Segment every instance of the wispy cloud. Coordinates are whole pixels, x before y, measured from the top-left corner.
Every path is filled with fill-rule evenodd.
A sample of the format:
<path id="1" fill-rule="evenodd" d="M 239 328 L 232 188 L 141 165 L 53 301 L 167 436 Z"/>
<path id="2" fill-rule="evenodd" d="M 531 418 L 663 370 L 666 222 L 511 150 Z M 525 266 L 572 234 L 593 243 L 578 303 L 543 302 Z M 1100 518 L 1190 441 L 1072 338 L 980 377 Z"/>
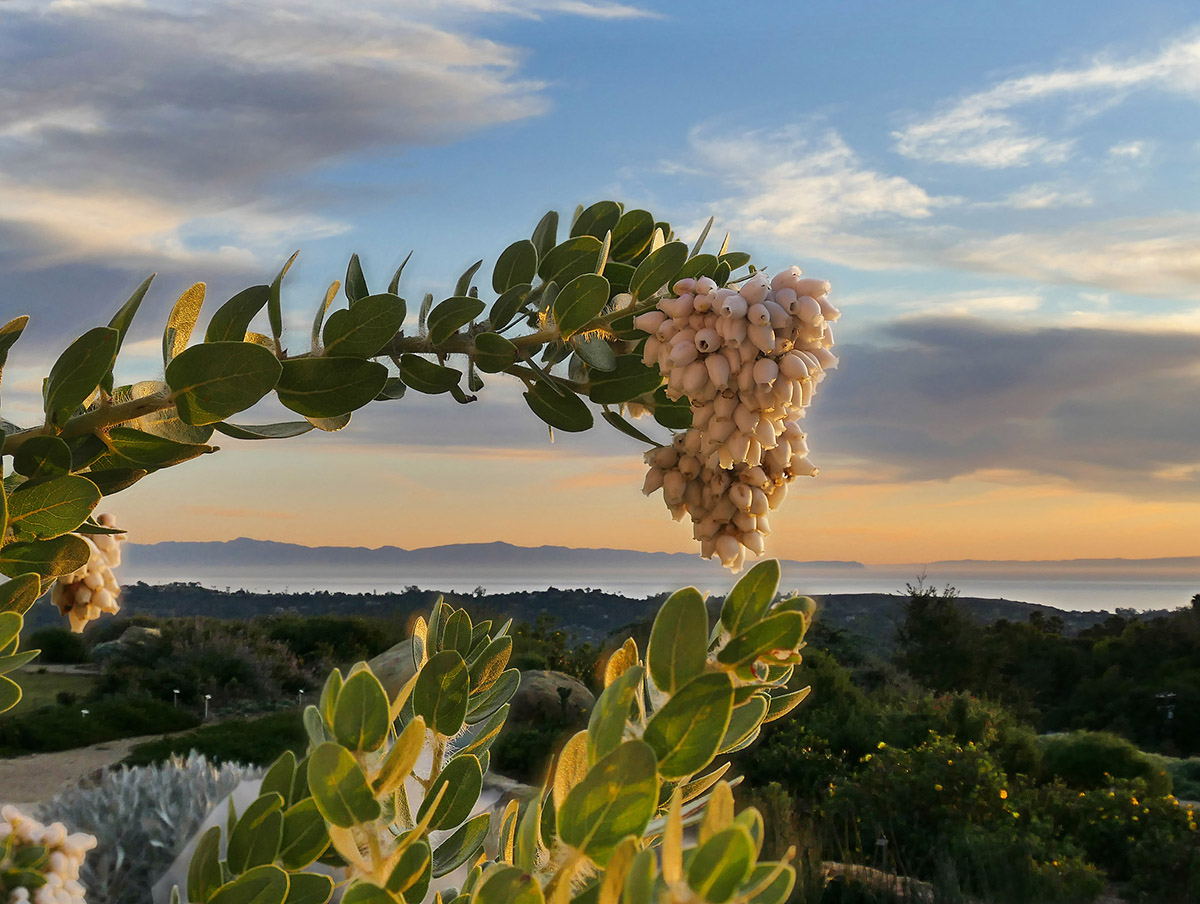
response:
<path id="1" fill-rule="evenodd" d="M 1153 54 L 1123 59 L 1100 56 L 1084 63 L 1006 79 L 986 89 L 946 103 L 935 113 L 916 118 L 893 134 L 895 149 L 902 155 L 920 160 L 998 168 L 1044 163 L 1062 163 L 1075 154 L 1076 138 L 1068 134 L 1067 126 L 1119 103 L 1135 91 L 1156 90 L 1200 100 L 1200 37 L 1193 35 L 1171 42 Z M 1052 101 L 1069 102 L 1069 106 L 1046 113 L 1040 106 Z M 1041 113 L 1041 128 L 1032 122 L 1034 112 Z"/>

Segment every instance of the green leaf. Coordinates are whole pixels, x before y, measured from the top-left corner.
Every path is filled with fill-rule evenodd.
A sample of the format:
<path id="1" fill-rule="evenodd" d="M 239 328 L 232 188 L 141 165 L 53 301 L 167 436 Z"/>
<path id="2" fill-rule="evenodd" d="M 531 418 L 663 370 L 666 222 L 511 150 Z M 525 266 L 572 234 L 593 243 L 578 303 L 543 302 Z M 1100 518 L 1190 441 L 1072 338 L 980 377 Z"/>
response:
<path id="1" fill-rule="evenodd" d="M 490 689 L 471 701 L 466 716 L 466 724 L 473 725 L 487 719 L 512 699 L 519 686 L 520 678 L 520 672 L 516 669 L 508 669 L 503 672 Z"/>
<path id="2" fill-rule="evenodd" d="M 545 214 L 536 227 L 532 236 L 532 242 L 538 253 L 539 261 L 545 258 L 548 253 L 557 245 L 557 233 L 559 218 L 557 211 L 550 211 Z"/>
<path id="3" fill-rule="evenodd" d="M 292 751 L 288 750 L 278 757 L 264 776 L 260 788 L 260 796 L 273 792 L 280 794 L 286 807 L 289 800 L 296 767 L 296 757 Z"/>
<path id="4" fill-rule="evenodd" d="M 432 854 L 429 842 L 424 838 L 420 838 L 407 846 L 389 875 L 386 885 L 386 890 L 400 895 L 406 901 L 423 902 L 427 893 L 431 877 Z"/>
<path id="5" fill-rule="evenodd" d="M 423 717 L 429 728 L 445 736 L 455 736 L 463 726 L 468 708 L 469 673 L 461 655 L 453 650 L 443 650 L 430 657 L 421 668 L 412 695 L 414 713 Z"/>
<path id="6" fill-rule="evenodd" d="M 721 262 L 729 265 L 731 271 L 735 271 L 741 267 L 750 263 L 752 257 L 749 253 L 741 252 L 728 252 L 719 255 L 718 258 Z"/>
<path id="7" fill-rule="evenodd" d="M 469 323 L 481 314 L 485 307 L 484 301 L 464 295 L 448 298 L 441 302 L 430 311 L 427 320 L 429 338 L 434 345 L 442 345 L 460 328 Z"/>
<path id="8" fill-rule="evenodd" d="M 428 394 L 437 394 L 446 392 L 457 386 L 462 376 L 462 372 L 456 369 L 436 364 L 415 354 L 408 353 L 401 356 L 400 363 L 400 376 L 404 383 L 414 390 Z"/>
<path id="9" fill-rule="evenodd" d="M 603 245 L 600 239 L 592 236 L 578 236 L 569 239 L 551 249 L 540 262 L 538 274 L 545 282 L 555 281 L 561 286 L 578 276 L 594 272 Z"/>
<path id="10" fill-rule="evenodd" d="M 596 203 L 583 210 L 577 218 L 571 228 L 571 236 L 593 236 L 601 239 L 609 232 L 615 230 L 622 215 L 620 205 L 610 200 L 604 200 Z"/>
<path id="11" fill-rule="evenodd" d="M 668 399 L 665 393 L 665 386 L 661 386 L 654 391 L 654 406 L 653 417 L 661 425 L 673 430 L 684 430 L 692 425 L 692 412 L 688 401 L 685 397 L 675 401 Z"/>
<path id="12" fill-rule="evenodd" d="M 697 849 L 688 866 L 687 875 L 688 886 L 704 900 L 716 904 L 723 904 L 733 898 L 742 884 L 750 875 L 756 856 L 753 842 L 744 827 L 735 825 L 715 834 Z"/>
<path id="13" fill-rule="evenodd" d="M 0 713 L 3 713 L 11 709 L 19 703 L 22 697 L 22 688 L 10 679 L 4 676 L 0 676 Z"/>
<path id="14" fill-rule="evenodd" d="M 706 605 L 703 596 L 693 587 L 676 591 L 664 603 L 653 622 L 646 659 L 651 678 L 659 689 L 668 694 L 674 694 L 684 685 L 703 672 L 706 665 L 709 631 Z"/>
<path id="15" fill-rule="evenodd" d="M 284 812 L 282 838 L 278 859 L 288 870 L 301 870 L 315 862 L 326 850 L 330 843 L 325 821 L 318 808 L 314 798 L 306 797 Z"/>
<path id="16" fill-rule="evenodd" d="M 46 579 L 72 573 L 87 563 L 90 556 L 90 549 L 83 539 L 69 534 L 51 539 L 9 543 L 0 548 L 0 573 L 13 577 L 33 572 Z"/>
<path id="17" fill-rule="evenodd" d="M 644 666 L 635 665 L 628 668 L 606 687 L 597 700 L 592 710 L 587 728 L 589 759 L 595 761 L 603 758 L 615 750 L 622 742 L 633 705 L 641 688 L 645 673 Z"/>
<path id="18" fill-rule="evenodd" d="M 45 413 L 53 425 L 60 426 L 92 393 L 112 368 L 121 336 L 116 329 L 98 327 L 86 332 L 67 348 L 52 367 L 44 388 Z"/>
<path id="19" fill-rule="evenodd" d="M 730 634 L 737 635 L 758 622 L 765 616 L 776 594 L 780 578 L 779 560 L 771 559 L 757 563 L 741 578 L 727 596 L 721 610 L 721 622 Z"/>
<path id="20" fill-rule="evenodd" d="M 637 300 L 646 300 L 664 286 L 672 284 L 689 257 L 687 246 L 681 242 L 671 242 L 651 253 L 639 264 L 630 283 L 630 291 Z"/>
<path id="21" fill-rule="evenodd" d="M 459 609 L 454 611 L 446 623 L 442 635 L 441 644 L 444 649 L 457 651 L 465 660 L 470 651 L 472 634 L 472 625 L 470 617 L 465 610 Z"/>
<path id="22" fill-rule="evenodd" d="M 284 904 L 288 894 L 290 883 L 288 873 L 275 865 L 262 865 L 250 870 L 232 881 L 224 885 L 208 900 L 208 904 Z"/>
<path id="23" fill-rule="evenodd" d="M 811 691 L 811 687 L 806 687 L 790 693 L 772 694 L 769 701 L 768 710 L 763 720 L 765 722 L 771 722 L 783 717 L 803 701 Z"/>
<path id="24" fill-rule="evenodd" d="M 311 873 L 294 873 L 289 876 L 290 882 L 285 904 L 325 904 L 331 899 L 334 887 L 333 879 L 329 876 Z"/>
<path id="25" fill-rule="evenodd" d="M 710 672 L 697 677 L 681 688 L 648 722 L 643 737 L 658 757 L 658 769 L 665 780 L 679 780 L 695 774 L 712 760 L 729 725 L 734 702 L 734 689 L 729 675 L 722 672 Z"/>
<path id="26" fill-rule="evenodd" d="M 376 399 L 376 401 L 392 401 L 402 399 L 407 391 L 408 387 L 399 377 L 389 377 L 384 387 Z"/>
<path id="27" fill-rule="evenodd" d="M 621 900 L 622 904 L 654 904 L 656 872 L 656 850 L 652 848 L 641 850 L 634 858 L 623 888 Z"/>
<path id="28" fill-rule="evenodd" d="M 272 334 L 277 345 L 282 334 L 281 285 L 283 279 L 298 256 L 300 251 L 296 250 L 283 266 L 270 285 L 268 299 L 268 316 Z"/>
<path id="29" fill-rule="evenodd" d="M 217 431 L 232 438 L 246 440 L 256 440 L 289 438 L 305 434 L 314 429 L 314 425 L 308 421 L 297 421 L 262 425 L 238 425 L 226 422 L 214 424 Z"/>
<path id="30" fill-rule="evenodd" d="M 475 274 L 479 269 L 483 263 L 482 258 L 469 267 L 459 278 L 456 284 L 454 295 L 467 297 L 471 286 L 471 282 Z"/>
<path id="31" fill-rule="evenodd" d="M 659 446 L 658 442 L 647 435 L 615 411 L 604 411 L 601 416 L 612 426 L 628 436 L 646 443 L 652 446 Z"/>
<path id="32" fill-rule="evenodd" d="M 229 299 L 212 315 L 205 336 L 205 342 L 243 342 L 252 320 L 269 301 L 271 290 L 269 285 L 256 285 L 243 290 Z"/>
<path id="33" fill-rule="evenodd" d="M 0 612 L 0 650 L 4 650 L 16 640 L 23 625 L 23 616 L 13 611 Z"/>
<path id="34" fill-rule="evenodd" d="M 260 346 L 240 341 L 204 343 L 182 351 L 166 368 L 166 381 L 172 389 L 180 419 L 190 425 L 206 425 L 221 421 L 254 405 L 275 387 L 283 372 L 283 366 L 269 350 Z"/>
<path id="35" fill-rule="evenodd" d="M 13 612 L 22 615 L 32 606 L 41 593 L 41 579 L 37 573 L 20 573 L 5 582 L 0 583 L 0 612 Z"/>
<path id="36" fill-rule="evenodd" d="M 104 496 L 109 496 L 128 488 L 150 472 L 146 470 L 131 468 L 111 468 L 95 471 L 89 471 L 87 476 L 100 490 Z"/>
<path id="37" fill-rule="evenodd" d="M 200 455 L 216 451 L 214 447 L 202 444 L 181 443 L 129 427 L 114 427 L 109 430 L 108 437 L 111 454 L 107 454 L 97 461 L 101 469 L 105 467 L 126 467 L 131 465 L 146 468 L 166 467 L 184 462 Z"/>
<path id="38" fill-rule="evenodd" d="M 329 356 L 372 357 L 380 353 L 395 336 L 402 326 L 407 312 L 405 301 L 392 293 L 363 296 L 350 308 L 336 311 L 330 315 L 325 325 L 323 334 L 324 354 Z"/>
<path id="39" fill-rule="evenodd" d="M 401 899 L 393 895 L 385 889 L 371 882 L 361 879 L 356 879 L 346 890 L 341 899 L 341 904 L 401 904 Z"/>
<path id="40" fill-rule="evenodd" d="M 155 276 L 153 273 L 139 285 L 110 321 L 108 327 L 118 331 L 117 352 L 119 352 L 131 324 Z M 101 387 L 110 393 L 113 388 L 113 374 L 111 369 L 101 381 Z M 3 367 L 3 354 L 0 352 L 0 367 Z"/>
<path id="41" fill-rule="evenodd" d="M 532 283 L 533 279 L 536 274 L 539 255 L 534 243 L 528 240 L 520 240 L 510 245 L 500 255 L 493 270 L 492 287 L 497 294 L 502 294 L 519 285 Z"/>
<path id="42" fill-rule="evenodd" d="M 657 809 L 659 781 L 655 755 L 649 745 L 639 740 L 629 740 L 592 766 L 583 780 L 571 790 L 557 815 L 558 832 L 563 841 L 587 855 L 602 866 L 618 843 L 629 834 L 640 836 Z"/>
<path id="43" fill-rule="evenodd" d="M 72 457 L 70 447 L 60 438 L 48 435 L 34 435 L 26 439 L 18 448 L 13 459 L 13 469 L 18 473 L 32 479 L 68 474 L 72 468 Z"/>
<path id="44" fill-rule="evenodd" d="M 429 825 L 431 831 L 448 830 L 457 827 L 467 819 L 478 800 L 482 787 L 482 771 L 479 759 L 470 754 L 460 754 L 449 761 L 439 774 L 424 798 L 416 816 L 418 822 L 423 820 L 430 807 L 442 788 L 446 789 L 433 812 Z"/>
<path id="45" fill-rule="evenodd" d="M 531 288 L 530 283 L 523 283 L 512 287 L 502 294 L 493 304 L 489 312 L 488 322 L 492 329 L 497 330 L 505 329 L 513 320 L 522 307 Z"/>
<path id="46" fill-rule="evenodd" d="M 706 276 L 711 278 L 715 276 L 719 263 L 715 255 L 707 254 L 698 254 L 686 261 L 676 274 L 675 279 L 693 278 L 697 279 Z"/>
<path id="47" fill-rule="evenodd" d="M 313 800 L 324 818 L 330 823 L 343 828 L 349 828 L 355 824 L 371 822 L 380 816 L 380 808 L 372 793 L 362 769 L 349 751 L 335 743 L 325 742 L 316 746 L 309 757 L 308 781 Z"/>
<path id="48" fill-rule="evenodd" d="M 262 794 L 251 803 L 237 821 L 228 839 L 227 860 L 230 869 L 237 874 L 251 868 L 273 862 L 278 853 L 282 836 L 282 809 L 285 800 L 279 793 L 269 792 Z"/>
<path id="49" fill-rule="evenodd" d="M 221 836 L 220 826 L 213 826 L 204 832 L 193 853 L 188 872 L 186 886 L 188 900 L 194 902 L 207 902 L 222 883 L 222 874 L 219 860 Z"/>
<path id="50" fill-rule="evenodd" d="M 205 296 L 206 287 L 204 283 L 196 283 L 183 293 L 172 308 L 163 336 L 163 355 L 164 365 L 169 364 L 172 359 L 186 348 L 192 332 L 197 321 Z"/>
<path id="51" fill-rule="evenodd" d="M 474 858 L 482 848 L 490 825 L 490 814 L 482 813 L 470 819 L 457 829 L 454 833 L 439 844 L 432 854 L 432 876 L 436 879 L 446 875 Z"/>
<path id="52" fill-rule="evenodd" d="M 514 640 L 509 636 L 502 636 L 491 640 L 469 667 L 470 683 L 470 692 L 472 696 L 485 692 L 493 686 L 503 673 L 511 655 Z"/>
<path id="53" fill-rule="evenodd" d="M 649 245 L 655 228 L 653 215 L 646 210 L 634 209 L 624 213 L 612 231 L 610 254 L 615 260 L 628 260 L 634 258 Z"/>
<path id="54" fill-rule="evenodd" d="M 85 520 L 99 502 L 101 494 L 97 486 L 85 477 L 70 474 L 41 480 L 29 480 L 8 496 L 8 524 L 20 538 L 51 539 L 73 531 Z"/>
<path id="55" fill-rule="evenodd" d="M 576 333 L 582 330 L 603 311 L 609 300 L 610 287 L 606 278 L 592 273 L 585 273 L 566 283 L 554 301 L 553 311 L 555 320 L 564 339 L 568 339 Z"/>
<path id="56" fill-rule="evenodd" d="M 760 863 L 755 867 L 747 884 L 753 893 L 747 900 L 747 904 L 782 904 L 790 900 L 792 891 L 796 881 L 796 873 L 794 867 L 788 865 L 769 882 L 766 881 L 776 866 L 772 863 Z M 767 883 L 759 888 L 759 883 Z"/>
<path id="57" fill-rule="evenodd" d="M 6 363 L 8 353 L 11 348 L 20 337 L 29 321 L 28 315 L 22 315 L 7 322 L 0 330 L 0 371 Z"/>
<path id="58" fill-rule="evenodd" d="M 475 351 L 473 358 L 478 369 L 485 373 L 498 373 L 511 366 L 515 361 L 517 351 L 512 342 L 496 333 L 492 332 L 486 332 L 474 336 Z"/>
<path id="59" fill-rule="evenodd" d="M 311 333 L 311 349 L 314 354 L 319 350 L 322 326 L 326 314 L 336 295 L 341 283 L 335 280 L 328 288 L 322 302 L 318 307 L 314 317 Z"/>
<path id="60" fill-rule="evenodd" d="M 542 888 L 535 878 L 519 868 L 512 866 L 493 866 L 484 875 L 483 881 L 470 897 L 471 904 L 545 904 Z"/>
<path id="61" fill-rule="evenodd" d="M 748 664 L 775 651 L 794 652 L 804 635 L 806 628 L 806 621 L 803 614 L 792 610 L 768 616 L 731 639 L 718 653 L 717 658 L 721 664 L 734 668 Z"/>
<path id="62" fill-rule="evenodd" d="M 768 711 L 768 700 L 762 694 L 755 694 L 746 702 L 733 709 L 729 725 L 718 747 L 719 753 L 734 749 L 744 742 L 759 729 Z"/>
<path id="63" fill-rule="evenodd" d="M 320 430 L 327 432 L 336 432 L 345 428 L 351 421 L 352 414 L 348 412 L 344 414 L 327 418 L 306 417 L 306 421 L 312 426 Z"/>
<path id="64" fill-rule="evenodd" d="M 41 651 L 37 649 L 20 652 L 22 653 L 0 657 L 0 675 L 4 675 L 22 667 L 37 658 Z"/>
<path id="65" fill-rule="evenodd" d="M 529 407 L 538 417 L 551 426 L 566 432 L 581 432 L 590 429 L 594 423 L 592 414 L 584 402 L 570 390 L 555 391 L 546 380 L 539 380 L 523 395 Z"/>
<path id="66" fill-rule="evenodd" d="M 360 752 L 377 750 L 386 738 L 390 724 L 388 697 L 378 678 L 367 669 L 353 674 L 347 679 L 338 696 L 334 710 L 333 731 L 337 741 L 350 750 Z"/>
<path id="67" fill-rule="evenodd" d="M 614 368 L 608 372 L 596 372 L 591 375 L 591 387 L 588 394 L 590 399 L 597 404 L 613 404 L 629 401 L 647 393 L 652 393 L 662 382 L 662 376 L 657 368 L 647 367 L 642 363 L 640 354 L 618 355 Z"/>
<path id="68" fill-rule="evenodd" d="M 370 295 L 360 262 L 359 256 L 355 253 L 350 257 L 343 286 L 345 295 L 350 306 L 354 306 L 356 302 Z"/>
<path id="69" fill-rule="evenodd" d="M 399 284 L 405 267 L 412 257 L 413 251 L 411 250 L 396 270 L 390 282 L 388 291 L 393 295 L 398 294 Z"/>
<path id="70" fill-rule="evenodd" d="M 381 363 L 354 358 L 334 358 L 289 359 L 284 361 L 276 390 L 282 404 L 303 416 L 317 418 L 330 418 L 349 413 L 367 404 L 375 398 L 384 386 L 388 377 L 388 369 Z"/>
<path id="71" fill-rule="evenodd" d="M 598 335 L 576 336 L 572 343 L 579 358 L 593 370 L 601 372 L 610 372 L 616 369 L 616 356 L 608 340 Z"/>

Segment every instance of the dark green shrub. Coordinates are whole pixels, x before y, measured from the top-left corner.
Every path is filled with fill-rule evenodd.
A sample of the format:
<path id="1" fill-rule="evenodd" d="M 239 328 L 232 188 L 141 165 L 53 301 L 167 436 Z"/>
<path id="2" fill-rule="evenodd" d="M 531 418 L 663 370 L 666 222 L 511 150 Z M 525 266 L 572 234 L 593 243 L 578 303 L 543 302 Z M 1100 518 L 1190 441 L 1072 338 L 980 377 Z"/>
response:
<path id="1" fill-rule="evenodd" d="M 1174 795 L 1181 800 L 1190 801 L 1200 801 L 1200 758 L 1195 757 L 1184 760 L 1178 760 L 1170 761 L 1167 770 L 1172 780 Z"/>
<path id="2" fill-rule="evenodd" d="M 178 731 L 194 727 L 200 721 L 192 712 L 142 696 L 112 696 L 88 701 L 72 706 L 55 705 L 44 707 L 0 721 L 0 754 L 10 755 L 71 749 L 126 737 Z"/>
<path id="3" fill-rule="evenodd" d="M 1064 736 L 1043 739 L 1044 763 L 1045 774 L 1052 779 L 1060 779 L 1069 787 L 1086 790 L 1109 787 L 1116 780 L 1142 779 L 1148 784 L 1150 794 L 1162 797 L 1172 792 L 1171 778 L 1160 763 L 1144 753 L 1127 740 L 1106 732 L 1074 732 Z"/>
<path id="4" fill-rule="evenodd" d="M 359 661 L 369 660 L 406 637 L 401 625 L 367 617 L 326 615 L 308 616 L 285 615 L 269 617 L 258 622 L 268 639 L 284 644 L 304 665 L 326 663 L 331 666 L 345 667 Z"/>
<path id="5" fill-rule="evenodd" d="M 267 766 L 288 749 L 302 757 L 306 750 L 308 742 L 299 711 L 293 709 L 253 719 L 233 719 L 199 728 L 186 733 L 141 744 L 134 748 L 124 762 L 132 766 L 162 762 L 173 756 L 186 756 L 194 750 L 212 762 L 225 762 Z"/>
<path id="6" fill-rule="evenodd" d="M 89 649 L 82 636 L 62 628 L 42 628 L 32 633 L 23 643 L 23 647 L 40 650 L 39 662 L 51 664 L 77 664 L 89 661 Z"/>

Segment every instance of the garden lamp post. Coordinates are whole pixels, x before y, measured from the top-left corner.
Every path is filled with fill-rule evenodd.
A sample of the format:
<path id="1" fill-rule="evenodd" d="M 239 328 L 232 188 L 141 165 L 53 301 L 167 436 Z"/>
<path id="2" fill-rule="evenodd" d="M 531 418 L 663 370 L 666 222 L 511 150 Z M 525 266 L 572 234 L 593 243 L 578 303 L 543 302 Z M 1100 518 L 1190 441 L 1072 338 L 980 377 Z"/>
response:
<path id="1" fill-rule="evenodd" d="M 178 696 L 181 690 L 177 689 L 173 689 L 173 704 L 176 708 L 178 704 Z"/>
<path id="2" fill-rule="evenodd" d="M 206 721 L 208 717 L 209 703 L 211 699 L 211 694 L 204 694 L 204 718 Z"/>
<path id="3" fill-rule="evenodd" d="M 301 688 L 298 692 L 298 704 L 303 708 L 303 699 L 305 691 Z"/>

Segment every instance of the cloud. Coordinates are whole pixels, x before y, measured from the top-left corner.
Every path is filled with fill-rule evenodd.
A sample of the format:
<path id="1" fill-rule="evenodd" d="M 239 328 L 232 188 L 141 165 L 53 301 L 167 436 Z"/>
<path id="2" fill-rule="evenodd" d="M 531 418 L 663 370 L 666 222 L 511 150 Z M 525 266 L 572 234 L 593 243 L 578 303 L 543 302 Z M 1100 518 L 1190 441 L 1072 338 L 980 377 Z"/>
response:
<path id="1" fill-rule="evenodd" d="M 0 218 L 0 229 L 20 232 L 38 252 L 24 259 L 31 269 L 65 260 L 92 259 L 229 261 L 235 267 L 285 233 L 303 238 L 337 233 L 345 225 L 315 213 L 323 194 L 315 174 L 356 156 L 452 141 L 476 130 L 540 114 L 546 107 L 542 83 L 520 76 L 521 50 L 433 22 L 426 3 L 239 3 L 227 0 L 196 5 L 161 0 L 121 3 L 7 3 L 0 24 Z M 632 15 L 633 9 L 607 3 L 476 4 L 448 3 L 437 12 L 564 12 L 593 16 Z M 296 177 L 306 177 L 307 188 L 292 194 Z"/>
<path id="2" fill-rule="evenodd" d="M 989 88 L 946 103 L 935 113 L 917 118 L 893 134 L 895 151 L 909 158 L 936 162 L 972 165 L 990 169 L 1019 166 L 1062 163 L 1076 154 L 1076 139 L 1060 132 L 1072 124 L 1119 103 L 1136 91 L 1155 90 L 1195 100 L 1200 98 L 1200 37 L 1193 35 L 1171 42 L 1152 55 L 1121 60 L 1100 56 L 1082 64 L 1006 79 Z M 1071 103 L 1069 108 L 1046 112 L 1045 105 L 1054 101 Z M 1030 120 L 1041 118 L 1041 132 Z"/>
<path id="3" fill-rule="evenodd" d="M 878 344 L 854 344 L 841 350 L 845 366 L 822 386 L 813 417 L 812 442 L 819 455 L 847 456 L 871 463 L 881 480 L 942 480 L 992 473 L 1028 474 L 1064 481 L 1075 486 L 1138 495 L 1200 492 L 1200 424 L 1194 416 L 1195 399 L 1200 395 L 1200 335 L 1132 332 L 1080 327 L 1006 327 L 976 318 L 929 318 L 892 323 L 881 331 Z"/>
<path id="4" fill-rule="evenodd" d="M 1042 183 L 1027 186 L 1008 195 L 999 205 L 1019 210 L 1040 210 L 1065 207 L 1088 207 L 1094 204 L 1095 200 L 1091 192 Z"/>

